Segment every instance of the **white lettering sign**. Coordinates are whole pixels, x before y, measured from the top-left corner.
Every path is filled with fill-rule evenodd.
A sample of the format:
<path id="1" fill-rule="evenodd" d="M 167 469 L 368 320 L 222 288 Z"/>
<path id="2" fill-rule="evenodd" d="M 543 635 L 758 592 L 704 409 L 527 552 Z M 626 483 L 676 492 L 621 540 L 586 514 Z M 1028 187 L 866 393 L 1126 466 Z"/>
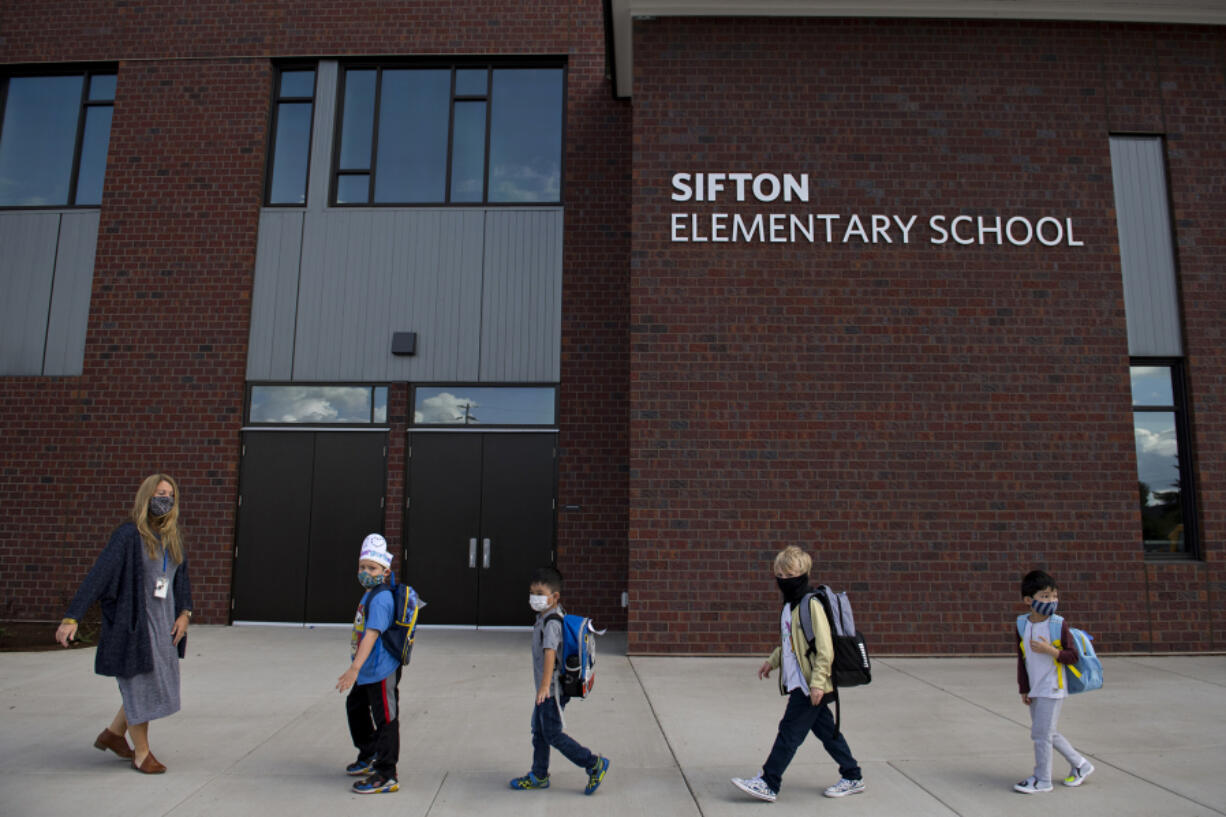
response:
<path id="1" fill-rule="evenodd" d="M 670 213 L 670 235 L 672 243 L 774 243 L 906 245 L 927 239 L 930 244 L 956 246 L 1005 246 L 1082 247 L 1085 243 L 1076 239 L 1072 218 L 1049 215 L 1004 215 L 930 214 L 887 212 L 852 213 L 813 212 L 801 210 L 748 214 L 731 211 Z M 804 205 L 811 203 L 809 174 L 735 172 L 673 173 L 671 201 L 681 203 L 777 203 Z"/>

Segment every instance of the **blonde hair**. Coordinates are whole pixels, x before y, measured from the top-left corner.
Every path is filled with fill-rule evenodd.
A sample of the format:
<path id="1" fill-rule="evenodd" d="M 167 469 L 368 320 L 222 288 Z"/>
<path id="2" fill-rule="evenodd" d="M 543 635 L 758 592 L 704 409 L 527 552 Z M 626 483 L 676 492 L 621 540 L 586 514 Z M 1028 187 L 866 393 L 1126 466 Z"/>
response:
<path id="1" fill-rule="evenodd" d="M 774 569 L 776 573 L 785 573 L 789 575 L 808 575 L 812 567 L 812 557 L 798 546 L 789 546 L 777 554 L 774 560 Z"/>
<path id="2" fill-rule="evenodd" d="M 177 565 L 183 561 L 182 539 L 177 525 L 179 513 L 179 490 L 176 481 L 170 476 L 161 473 L 148 476 L 141 484 L 136 494 L 131 513 L 131 517 L 141 536 L 149 558 L 155 558 L 162 546 Z M 168 513 L 160 517 L 151 516 L 149 512 L 149 502 L 161 482 L 166 482 L 171 486 L 174 496 L 174 504 Z"/>

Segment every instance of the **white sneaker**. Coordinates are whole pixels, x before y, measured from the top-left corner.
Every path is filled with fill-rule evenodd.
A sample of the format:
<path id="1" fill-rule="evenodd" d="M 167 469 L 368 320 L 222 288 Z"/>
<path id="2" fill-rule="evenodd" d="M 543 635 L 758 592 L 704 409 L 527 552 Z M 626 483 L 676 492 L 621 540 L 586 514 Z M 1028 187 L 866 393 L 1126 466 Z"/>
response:
<path id="1" fill-rule="evenodd" d="M 1087 777 L 1095 771 L 1095 767 L 1088 759 L 1084 759 L 1082 766 L 1070 770 L 1070 774 L 1062 781 L 1065 786 L 1074 787 L 1080 786 L 1084 782 Z"/>
<path id="2" fill-rule="evenodd" d="M 730 780 L 736 787 L 753 797 L 769 802 L 774 802 L 777 797 L 777 792 L 772 789 L 759 776 L 751 779 L 733 778 Z"/>
<path id="3" fill-rule="evenodd" d="M 1028 794 L 1050 792 L 1053 788 L 1050 782 L 1044 783 L 1039 782 L 1033 775 L 1014 785 L 1014 790 L 1021 793 Z"/>
<path id="4" fill-rule="evenodd" d="M 862 780 L 850 780 L 842 777 L 836 784 L 824 790 L 825 796 L 834 798 L 854 794 L 861 793 L 865 790 L 865 786 Z"/>

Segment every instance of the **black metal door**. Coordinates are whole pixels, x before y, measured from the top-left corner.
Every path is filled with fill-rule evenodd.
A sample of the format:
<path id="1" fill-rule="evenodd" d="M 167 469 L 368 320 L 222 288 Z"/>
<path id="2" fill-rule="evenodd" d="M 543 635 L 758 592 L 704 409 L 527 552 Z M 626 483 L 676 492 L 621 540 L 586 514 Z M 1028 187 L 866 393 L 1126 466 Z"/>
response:
<path id="1" fill-rule="evenodd" d="M 360 546 L 367 534 L 384 532 L 384 497 L 386 482 L 386 434 L 360 432 L 319 432 L 315 435 L 315 452 L 311 501 L 311 526 L 307 557 L 305 622 L 351 622 L 362 590 L 357 581 L 357 564 Z"/>
<path id="2" fill-rule="evenodd" d="M 553 562 L 555 473 L 553 434 L 485 433 L 418 433 L 410 436 L 405 564 L 407 580 L 416 586 L 429 603 L 429 623 L 491 626 L 531 624 L 532 614 L 525 603 L 532 569 Z"/>
<path id="3" fill-rule="evenodd" d="M 237 519 L 236 553 L 233 586 L 233 619 L 252 621 L 304 621 L 307 562 L 302 556 L 310 532 L 310 501 L 313 460 L 313 435 L 308 433 L 248 432 L 243 435 L 243 453 L 240 470 L 240 503 Z"/>
<path id="4" fill-rule="evenodd" d="M 339 623 L 351 620 L 360 589 L 356 581 L 356 561 L 360 543 L 367 533 L 384 531 L 383 503 L 386 480 L 386 434 L 377 432 L 268 432 L 244 433 L 234 577 L 233 614 L 234 620 L 327 623 Z"/>
<path id="5" fill-rule="evenodd" d="M 480 434 L 412 434 L 410 441 L 406 546 L 404 555 L 405 581 L 415 586 L 427 602 L 429 623 L 473 623 L 477 594 L 476 571 L 479 555 L 480 480 L 482 447 Z"/>
<path id="6" fill-rule="evenodd" d="M 530 624 L 534 616 L 527 604 L 530 576 L 537 567 L 553 564 L 555 475 L 554 458 L 555 436 L 551 434 L 485 434 L 482 481 L 481 532 L 481 568 L 478 572 L 478 623 L 487 626 L 500 626 Z"/>

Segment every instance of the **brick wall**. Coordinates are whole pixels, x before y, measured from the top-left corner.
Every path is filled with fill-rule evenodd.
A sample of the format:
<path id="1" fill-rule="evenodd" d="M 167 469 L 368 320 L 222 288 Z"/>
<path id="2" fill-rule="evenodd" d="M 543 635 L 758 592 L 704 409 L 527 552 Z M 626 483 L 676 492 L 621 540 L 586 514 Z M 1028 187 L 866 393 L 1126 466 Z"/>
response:
<path id="1" fill-rule="evenodd" d="M 860 624 L 879 653 L 1000 653 L 1010 648 L 1010 618 L 1022 610 L 1017 587 L 1024 571 L 1045 566 L 1061 581 L 1063 609 L 1111 651 L 1221 648 L 1223 316 L 1221 205 L 1224 46 L 1217 30 L 1084 24 L 663 18 L 635 23 L 633 240 L 631 261 L 630 520 L 630 649 L 639 652 L 746 652 L 767 648 L 779 626 L 770 557 L 788 543 L 812 550 L 818 579 L 852 590 Z M 1202 564 L 1145 565 L 1139 541 L 1126 334 L 1107 134 L 1116 131 L 1166 133 L 1182 280 L 1206 559 Z M 1083 246 L 938 246 L 927 240 L 831 243 L 682 243 L 670 241 L 670 212 L 795 213 L 880 214 L 1069 217 Z M 670 202 L 673 172 L 809 173 L 813 195 L 809 205 Z"/>
<path id="2" fill-rule="evenodd" d="M 626 585 L 625 387 L 629 197 L 629 108 L 613 100 L 604 73 L 603 8 L 598 0 L 337 3 L 339 2 L 74 2 L 31 4 L 6 11 L 0 39 L 0 64 L 119 63 L 119 74 L 83 373 L 76 378 L 0 378 L 0 515 L 0 586 L 6 590 L 0 618 L 56 619 L 113 527 L 122 521 L 141 477 L 157 469 L 179 479 L 199 622 L 227 620 L 251 286 L 266 153 L 272 59 L 283 57 L 443 54 L 470 55 L 563 54 L 569 57 L 561 445 L 559 503 L 582 506 L 559 520 L 559 561 L 572 581 L 569 596 L 606 624 L 625 626 L 619 593 Z M 394 546 L 401 541 L 407 389 L 391 389 L 387 532 Z M 69 556 L 53 575 L 29 556 L 48 541 L 66 546 Z"/>

